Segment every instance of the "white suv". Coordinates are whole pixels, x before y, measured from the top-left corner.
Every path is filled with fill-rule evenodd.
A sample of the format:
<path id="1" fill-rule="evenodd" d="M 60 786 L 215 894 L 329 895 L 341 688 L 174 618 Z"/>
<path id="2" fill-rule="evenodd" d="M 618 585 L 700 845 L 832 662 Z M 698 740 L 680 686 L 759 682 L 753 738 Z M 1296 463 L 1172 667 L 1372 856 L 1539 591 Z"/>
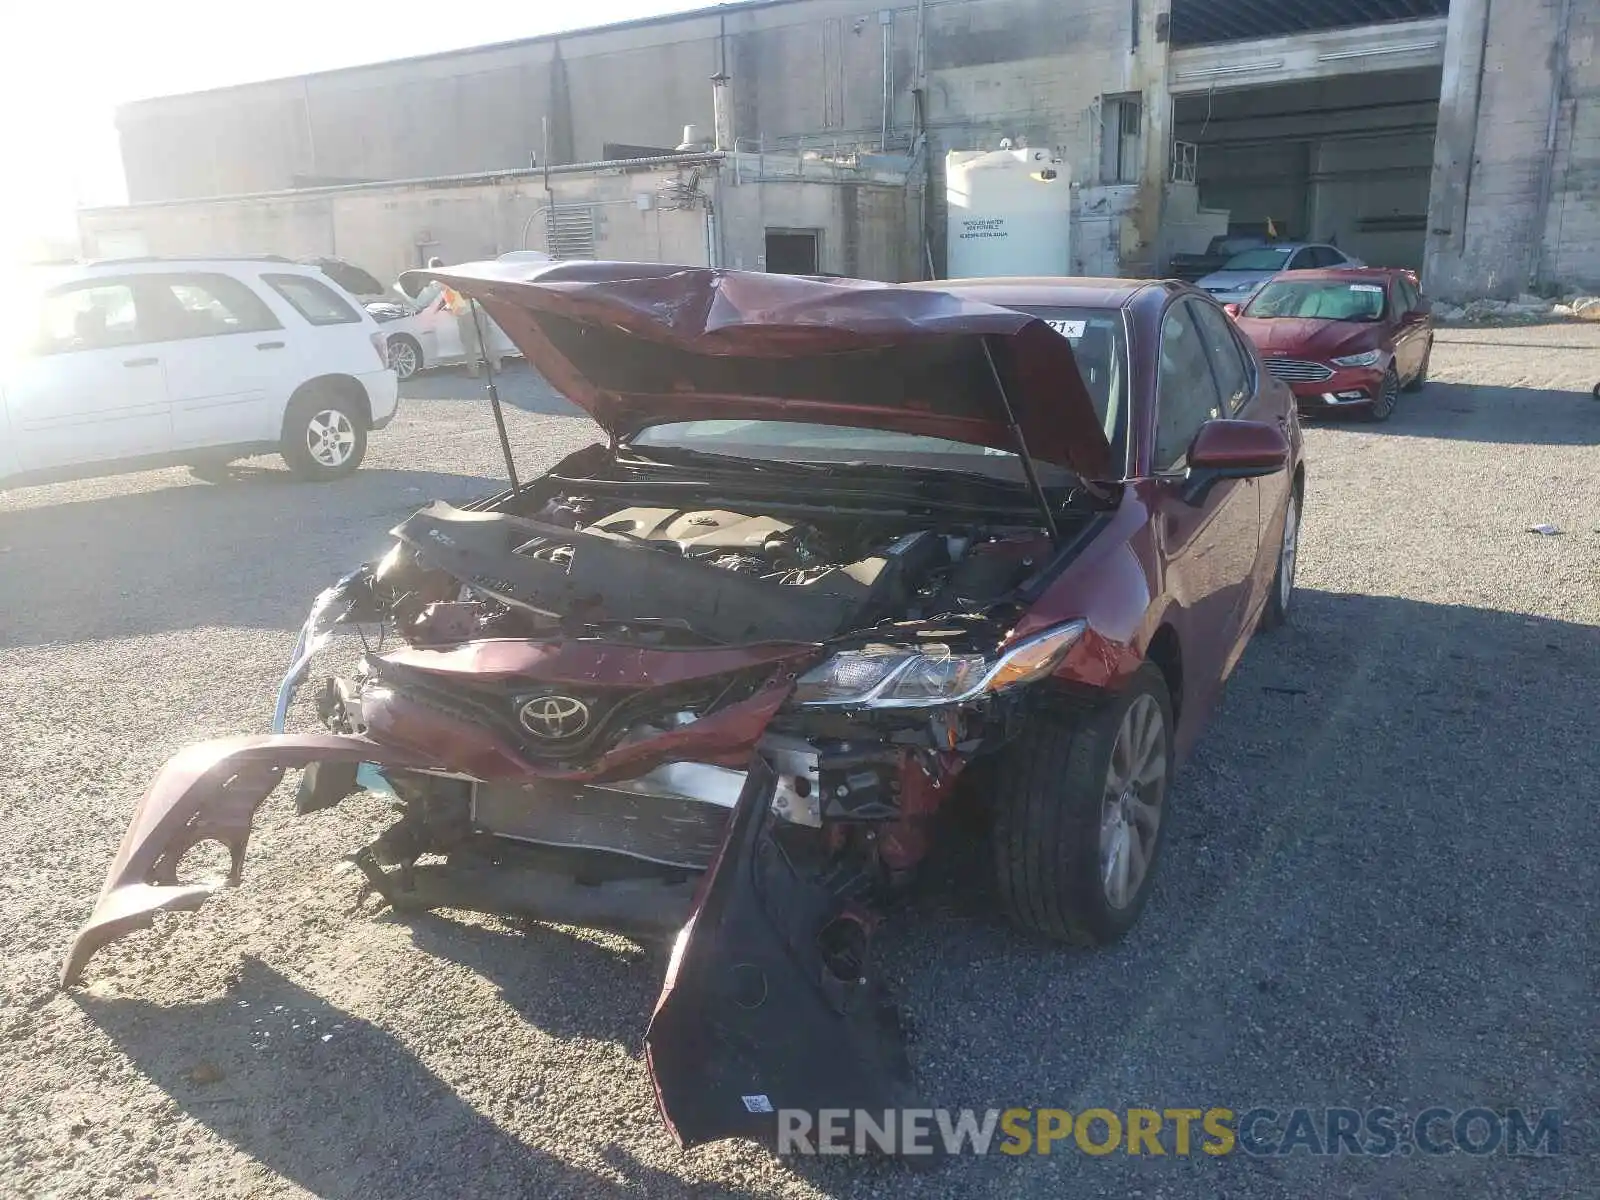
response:
<path id="1" fill-rule="evenodd" d="M 7 307 L 25 295 L 25 311 L 8 318 L 7 340 L 21 343 L 0 358 L 0 487 L 189 463 L 202 476 L 246 455 L 280 452 L 296 475 L 313 481 L 338 478 L 355 471 L 365 453 L 367 434 L 392 421 L 399 396 L 395 372 L 387 366 L 385 336 L 361 305 L 318 268 L 271 259 L 130 259 L 56 269 L 8 298 Z"/>

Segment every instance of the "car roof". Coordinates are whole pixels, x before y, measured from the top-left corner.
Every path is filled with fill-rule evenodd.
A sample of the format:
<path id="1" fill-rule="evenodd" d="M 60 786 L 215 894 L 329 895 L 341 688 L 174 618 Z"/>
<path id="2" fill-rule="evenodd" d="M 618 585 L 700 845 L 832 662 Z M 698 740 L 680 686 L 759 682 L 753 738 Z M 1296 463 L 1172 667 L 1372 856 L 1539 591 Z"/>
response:
<path id="1" fill-rule="evenodd" d="M 1320 268 L 1296 270 L 1287 274 L 1283 282 L 1318 281 L 1366 281 L 1389 280 L 1402 276 L 1410 276 L 1410 272 L 1403 268 L 1345 267 Z"/>
<path id="2" fill-rule="evenodd" d="M 1144 289 L 1168 287 L 1168 281 L 1109 278 L 1063 277 L 1042 276 L 947 279 L 916 282 L 900 285 L 910 288 L 946 291 L 1002 307 L 1049 305 L 1092 308 L 1123 308 Z"/>
<path id="3" fill-rule="evenodd" d="M 59 272 L 59 278 L 65 281 L 110 273 L 139 274 L 178 270 L 197 270 L 227 268 L 255 268 L 276 273 L 301 274 L 320 277 L 324 274 L 318 266 L 273 255 L 251 256 L 208 256 L 181 257 L 143 256 L 95 260 L 52 269 Z"/>

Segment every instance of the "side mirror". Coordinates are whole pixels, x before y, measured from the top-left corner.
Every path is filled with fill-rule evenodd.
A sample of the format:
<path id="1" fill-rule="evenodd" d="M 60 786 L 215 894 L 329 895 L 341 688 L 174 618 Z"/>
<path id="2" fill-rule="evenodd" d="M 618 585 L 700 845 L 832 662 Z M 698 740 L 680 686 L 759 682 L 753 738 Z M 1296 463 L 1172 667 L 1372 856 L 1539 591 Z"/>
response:
<path id="1" fill-rule="evenodd" d="M 1423 296 L 1418 299 L 1417 303 L 1412 311 L 1417 314 L 1422 315 L 1430 315 L 1432 311 L 1432 305 L 1431 300 L 1427 297 Z"/>
<path id="2" fill-rule="evenodd" d="M 1224 312 L 1231 318 L 1238 318 L 1241 314 L 1242 306 L 1234 301 L 1223 305 Z"/>
<path id="3" fill-rule="evenodd" d="M 1215 483 L 1225 479 L 1253 478 L 1276 473 L 1286 468 L 1290 450 L 1288 439 L 1283 429 L 1274 423 L 1232 419 L 1214 419 L 1203 424 L 1191 444 L 1187 457 L 1188 467 L 1183 484 L 1182 498 L 1188 504 L 1199 504 Z"/>

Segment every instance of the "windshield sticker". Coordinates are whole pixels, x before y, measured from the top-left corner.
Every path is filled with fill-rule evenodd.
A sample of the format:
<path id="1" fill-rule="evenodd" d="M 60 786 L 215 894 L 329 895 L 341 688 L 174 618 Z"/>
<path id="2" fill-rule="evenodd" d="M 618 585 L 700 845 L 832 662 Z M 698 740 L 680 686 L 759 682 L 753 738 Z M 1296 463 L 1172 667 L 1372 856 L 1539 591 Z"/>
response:
<path id="1" fill-rule="evenodd" d="M 1046 324 L 1057 333 L 1066 338 L 1073 341 L 1081 340 L 1085 334 L 1086 326 L 1086 320 L 1046 320 Z"/>
<path id="2" fill-rule="evenodd" d="M 1353 292 L 1378 293 L 1382 294 L 1383 289 L 1381 286 L 1368 284 L 1352 284 L 1349 289 Z"/>

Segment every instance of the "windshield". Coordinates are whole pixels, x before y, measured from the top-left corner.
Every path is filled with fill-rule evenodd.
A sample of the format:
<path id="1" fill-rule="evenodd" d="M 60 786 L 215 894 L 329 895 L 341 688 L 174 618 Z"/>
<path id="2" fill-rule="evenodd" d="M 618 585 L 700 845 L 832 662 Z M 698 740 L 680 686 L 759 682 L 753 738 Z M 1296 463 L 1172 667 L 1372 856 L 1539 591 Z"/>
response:
<path id="1" fill-rule="evenodd" d="M 1026 481 L 1016 455 L 1009 451 L 929 436 L 843 426 L 774 420 L 735 420 L 719 419 L 665 423 L 648 427 L 628 440 L 635 448 L 675 448 L 740 458 L 797 462 L 905 466 L 984 474 L 1007 480 Z M 1016 305 L 1018 310 L 1039 317 L 1072 343 L 1079 372 L 1116 456 L 1126 418 L 1126 362 L 1124 328 L 1120 310 Z M 1047 485 L 1067 485 L 1076 479 L 1067 469 L 1038 463 L 1039 475 Z"/>
<path id="2" fill-rule="evenodd" d="M 1259 319 L 1299 318 L 1368 323 L 1381 320 L 1385 307 L 1385 294 L 1382 285 L 1339 281 L 1319 281 L 1281 280 L 1272 282 L 1262 288 L 1243 311 L 1243 315 Z"/>
<path id="3" fill-rule="evenodd" d="M 1283 269 L 1289 257 L 1294 251 L 1295 247 L 1260 247 L 1235 255 L 1226 262 L 1222 269 L 1230 271 L 1268 271 L 1275 272 Z"/>

